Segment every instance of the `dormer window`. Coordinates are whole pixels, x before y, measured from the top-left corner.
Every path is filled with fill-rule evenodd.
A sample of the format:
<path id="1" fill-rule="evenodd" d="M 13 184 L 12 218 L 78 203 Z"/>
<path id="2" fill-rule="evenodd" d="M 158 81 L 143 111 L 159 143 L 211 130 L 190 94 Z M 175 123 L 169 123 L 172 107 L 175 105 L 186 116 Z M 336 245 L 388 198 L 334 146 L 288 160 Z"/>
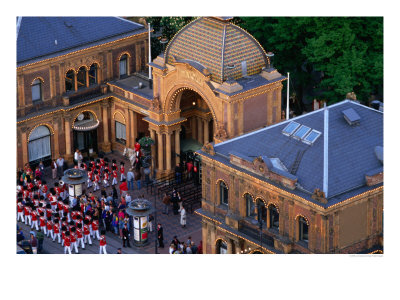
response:
<path id="1" fill-rule="evenodd" d="M 35 79 L 32 84 L 31 90 L 32 94 L 32 102 L 34 103 L 40 101 L 42 101 L 42 81 L 39 79 Z"/>

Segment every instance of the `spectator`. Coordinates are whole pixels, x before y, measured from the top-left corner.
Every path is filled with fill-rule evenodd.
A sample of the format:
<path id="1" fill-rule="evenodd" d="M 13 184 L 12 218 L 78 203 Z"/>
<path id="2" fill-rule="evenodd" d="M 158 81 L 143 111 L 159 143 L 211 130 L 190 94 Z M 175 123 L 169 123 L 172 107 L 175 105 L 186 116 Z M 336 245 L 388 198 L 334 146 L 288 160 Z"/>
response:
<path id="1" fill-rule="evenodd" d="M 38 243 L 38 253 L 42 253 L 43 248 L 44 236 L 43 232 L 42 231 L 38 231 L 36 235 L 36 236 Z"/>
<path id="2" fill-rule="evenodd" d="M 171 243 L 170 247 L 169 248 L 169 254 L 174 254 L 175 252 L 176 247 L 175 244 Z"/>
<path id="3" fill-rule="evenodd" d="M 148 225 L 149 231 L 152 232 L 153 230 L 153 222 L 154 218 L 152 214 L 149 215 Z"/>
<path id="4" fill-rule="evenodd" d="M 53 160 L 51 164 L 52 175 L 52 179 L 55 180 L 57 177 L 57 165 L 56 160 Z"/>
<path id="5" fill-rule="evenodd" d="M 118 200 L 118 194 L 116 189 L 115 186 L 113 186 L 112 193 L 113 200 L 116 201 Z"/>
<path id="6" fill-rule="evenodd" d="M 138 170 L 136 167 L 134 177 L 136 179 L 136 183 L 139 191 L 141 188 L 141 178 L 140 167 Z"/>
<path id="7" fill-rule="evenodd" d="M 22 229 L 19 229 L 17 235 L 17 243 L 18 243 L 25 239 L 25 237 L 23 233 Z"/>
<path id="8" fill-rule="evenodd" d="M 188 161 L 186 164 L 187 171 L 188 177 L 188 179 L 191 179 L 192 178 L 193 164 L 191 161 Z"/>
<path id="9" fill-rule="evenodd" d="M 42 161 L 40 161 L 39 165 L 39 169 L 41 173 L 40 179 L 41 179 L 42 182 L 45 174 L 44 165 Z"/>
<path id="10" fill-rule="evenodd" d="M 164 196 L 164 197 L 162 201 L 164 205 L 163 214 L 167 214 L 168 216 L 169 212 L 169 208 L 171 201 L 171 199 L 165 191 Z"/>
<path id="11" fill-rule="evenodd" d="M 197 254 L 198 250 L 198 247 L 196 246 L 194 241 L 192 241 L 191 244 L 191 248 L 192 254 Z"/>
<path id="12" fill-rule="evenodd" d="M 190 246 L 192 246 L 190 244 L 186 244 L 186 254 L 192 254 L 192 251 Z"/>
<path id="13" fill-rule="evenodd" d="M 30 233 L 30 243 L 32 248 L 32 252 L 33 254 L 37 254 L 38 241 L 37 240 L 35 236 L 35 234 L 32 230 Z"/>
<path id="14" fill-rule="evenodd" d="M 57 160 L 56 162 L 57 164 L 57 173 L 58 177 L 62 176 L 63 174 L 64 159 L 60 156 Z"/>
<path id="15" fill-rule="evenodd" d="M 116 254 L 122 254 L 122 249 L 120 248 L 118 248 Z"/>
<path id="16" fill-rule="evenodd" d="M 134 176 L 133 170 L 131 167 L 127 173 L 128 190 L 134 190 L 134 181 L 135 177 Z"/>
<path id="17" fill-rule="evenodd" d="M 123 179 L 122 182 L 119 187 L 120 189 L 121 196 L 124 196 L 124 198 L 127 193 L 128 189 L 128 188 L 127 184 L 126 179 Z"/>
<path id="18" fill-rule="evenodd" d="M 162 223 L 158 223 L 157 227 L 158 239 L 159 246 L 160 248 L 164 248 L 163 233 L 163 228 L 161 224 Z"/>
<path id="19" fill-rule="evenodd" d="M 185 228 L 186 226 L 186 211 L 184 207 L 182 206 L 183 207 L 179 210 L 180 212 L 181 217 L 180 219 L 180 223 L 182 226 L 182 228 Z"/>
<path id="20" fill-rule="evenodd" d="M 112 223 L 112 228 L 115 234 L 118 235 L 118 232 L 119 220 L 117 215 L 118 214 L 114 212 L 113 214 Z"/>
<path id="21" fill-rule="evenodd" d="M 123 229 L 122 228 L 123 240 L 123 247 L 126 247 L 125 245 L 127 242 L 127 247 L 130 247 L 131 247 L 130 244 L 129 238 L 130 234 L 129 235 L 129 230 L 126 223 L 125 222 Z"/>
<path id="22" fill-rule="evenodd" d="M 202 240 L 201 240 L 197 249 L 197 254 L 202 254 L 203 253 L 202 250 Z"/>
<path id="23" fill-rule="evenodd" d="M 179 164 L 177 164 L 175 168 L 175 178 L 178 185 L 179 183 L 180 185 L 181 181 L 182 170 Z"/>

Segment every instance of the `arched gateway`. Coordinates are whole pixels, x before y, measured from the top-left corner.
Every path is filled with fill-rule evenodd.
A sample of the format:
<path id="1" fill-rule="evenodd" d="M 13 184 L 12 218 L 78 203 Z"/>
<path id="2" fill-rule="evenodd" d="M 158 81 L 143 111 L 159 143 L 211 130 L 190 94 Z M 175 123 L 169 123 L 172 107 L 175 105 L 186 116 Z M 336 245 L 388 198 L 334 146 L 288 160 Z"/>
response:
<path id="1" fill-rule="evenodd" d="M 151 136 L 156 142 L 156 147 L 153 151 L 159 176 L 171 172 L 180 161 L 181 151 L 196 150 L 208 142 L 218 143 L 258 128 L 278 122 L 281 118 L 281 97 L 282 81 L 286 79 L 272 66 L 273 53 L 266 53 L 257 41 L 250 34 L 230 22 L 230 18 L 200 17 L 180 30 L 169 43 L 164 53 L 157 57 L 150 65 L 152 67 L 154 99 L 150 108 L 148 117 L 144 119 L 148 122 Z"/>

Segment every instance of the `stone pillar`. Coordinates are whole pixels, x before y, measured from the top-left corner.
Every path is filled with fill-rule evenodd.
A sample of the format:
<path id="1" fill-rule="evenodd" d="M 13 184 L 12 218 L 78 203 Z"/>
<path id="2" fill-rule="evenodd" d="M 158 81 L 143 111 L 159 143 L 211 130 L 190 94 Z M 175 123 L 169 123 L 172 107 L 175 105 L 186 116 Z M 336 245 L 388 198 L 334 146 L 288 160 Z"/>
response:
<path id="1" fill-rule="evenodd" d="M 209 121 L 207 120 L 203 120 L 204 134 L 204 144 L 207 144 L 209 141 Z"/>
<path id="2" fill-rule="evenodd" d="M 206 251 L 208 242 L 207 239 L 207 226 L 208 228 L 206 221 L 205 222 L 203 218 L 202 223 L 202 242 L 203 254 L 204 254 L 208 253 Z"/>
<path id="3" fill-rule="evenodd" d="M 194 116 L 192 116 L 190 120 L 191 124 L 191 135 L 192 139 L 196 140 L 196 130 L 195 132 L 196 124 L 196 117 Z"/>
<path id="4" fill-rule="evenodd" d="M 321 216 L 322 221 L 321 232 L 321 247 L 320 249 L 321 253 L 328 253 L 328 241 L 329 237 L 328 232 L 328 217 L 326 216 Z"/>
<path id="5" fill-rule="evenodd" d="M 210 224 L 208 227 L 208 229 L 210 232 L 210 242 L 211 250 L 211 254 L 216 254 L 216 237 L 215 226 L 214 226 Z"/>
<path id="6" fill-rule="evenodd" d="M 131 138 L 131 142 L 130 144 L 132 149 L 136 141 L 137 135 L 137 113 L 131 110 L 129 112 L 130 116 L 131 124 L 130 122 Z M 152 137 L 152 138 L 155 142 L 155 138 Z"/>
<path id="7" fill-rule="evenodd" d="M 115 145 L 114 144 L 116 140 L 115 133 L 115 121 L 114 117 L 115 113 L 115 105 L 114 101 L 112 101 L 110 102 L 111 106 L 111 111 L 110 126 L 111 124 L 110 141 L 111 145 Z"/>
<path id="8" fill-rule="evenodd" d="M 164 170 L 163 163 L 163 144 L 162 133 L 158 132 L 157 135 L 157 142 L 158 160 L 158 167 L 159 171 L 163 171 Z"/>
<path id="9" fill-rule="evenodd" d="M 18 101 L 19 107 L 23 107 L 25 106 L 25 102 L 24 85 L 24 77 L 23 75 L 19 75 L 17 76 L 18 88 Z"/>
<path id="10" fill-rule="evenodd" d="M 244 114 L 243 105 L 243 101 L 239 101 L 238 104 L 238 135 L 242 135 L 244 132 Z"/>
<path id="11" fill-rule="evenodd" d="M 197 139 L 199 143 L 203 143 L 203 132 L 202 119 L 198 117 L 197 118 L 197 133 L 198 133 L 197 137 L 198 137 Z"/>
<path id="12" fill-rule="evenodd" d="M 171 146 L 171 137 L 172 133 L 168 132 L 167 131 L 166 136 L 166 169 L 169 173 L 172 169 L 171 164 L 171 155 L 172 151 Z"/>
<path id="13" fill-rule="evenodd" d="M 177 129 L 175 132 L 175 153 L 177 154 L 176 157 L 176 163 L 179 164 L 180 162 L 180 155 L 179 157 L 180 153 L 180 129 Z"/>
<path id="14" fill-rule="evenodd" d="M 77 91 L 78 89 L 77 78 L 77 74 L 74 70 L 74 91 Z"/>
<path id="15" fill-rule="evenodd" d="M 271 125 L 272 123 L 273 104 L 273 91 L 268 91 L 266 95 L 267 97 L 267 125 Z"/>
<path id="16" fill-rule="evenodd" d="M 102 116 L 103 128 L 103 137 L 104 135 L 103 150 L 105 152 L 110 152 L 111 148 L 110 141 L 109 143 L 108 124 L 108 106 L 109 106 L 107 102 L 103 102 L 101 106 L 103 110 Z"/>
<path id="17" fill-rule="evenodd" d="M 86 87 L 89 87 L 89 69 L 87 69 L 85 73 Z"/>
<path id="18" fill-rule="evenodd" d="M 232 240 L 229 238 L 227 238 L 227 254 L 233 254 L 232 249 L 233 251 L 232 247 L 233 249 L 232 244 Z"/>
<path id="19" fill-rule="evenodd" d="M 58 158 L 60 154 L 59 147 L 59 132 L 58 119 L 53 119 L 54 131 L 54 154 L 53 159 L 57 159 Z"/>
<path id="20" fill-rule="evenodd" d="M 155 146 L 152 146 L 151 149 L 151 154 L 152 160 L 151 158 L 152 169 L 154 173 L 155 167 L 155 163 L 156 151 Z M 155 134 L 155 130 L 151 129 L 149 129 L 150 131 L 150 135 L 151 139 L 155 142 L 156 141 Z"/>
<path id="21" fill-rule="evenodd" d="M 288 214 L 289 232 L 289 238 L 294 241 L 297 241 L 297 235 L 295 232 L 295 228 L 297 228 L 296 224 L 297 220 L 294 219 L 294 202 L 291 200 L 289 200 L 289 209 Z"/>
<path id="22" fill-rule="evenodd" d="M 270 220 L 270 211 L 269 207 L 271 206 L 267 206 L 266 211 L 266 227 L 269 229 L 271 227 Z"/>
<path id="23" fill-rule="evenodd" d="M 23 166 L 27 163 L 29 162 L 28 157 L 28 147 L 27 132 L 27 128 L 25 127 L 21 127 L 21 136 L 22 152 L 22 156 Z"/>
<path id="24" fill-rule="evenodd" d="M 71 141 L 71 126 L 70 117 L 68 116 L 64 116 L 65 132 L 65 137 L 66 151 L 65 160 L 70 161 L 72 161 L 71 146 L 72 148 Z"/>

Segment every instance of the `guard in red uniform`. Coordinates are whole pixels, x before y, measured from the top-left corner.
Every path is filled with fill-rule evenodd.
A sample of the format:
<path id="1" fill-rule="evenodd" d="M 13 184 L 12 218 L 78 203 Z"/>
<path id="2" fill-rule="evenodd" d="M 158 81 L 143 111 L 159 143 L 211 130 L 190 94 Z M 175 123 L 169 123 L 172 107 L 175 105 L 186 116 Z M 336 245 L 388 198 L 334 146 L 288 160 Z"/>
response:
<path id="1" fill-rule="evenodd" d="M 52 219 L 51 218 L 53 213 L 53 211 L 50 204 L 48 204 L 50 203 L 46 204 L 46 208 L 45 212 L 46 220 Z"/>
<path id="2" fill-rule="evenodd" d="M 95 216 L 93 217 L 92 226 L 92 233 L 93 239 L 96 238 L 98 239 L 96 240 L 100 240 L 99 229 L 99 221 L 97 216 Z"/>
<path id="3" fill-rule="evenodd" d="M 139 159 L 140 155 L 141 146 L 138 141 L 140 139 L 136 138 L 136 143 L 134 144 L 134 148 L 136 155 L 137 159 L 138 157 Z"/>
<path id="4" fill-rule="evenodd" d="M 81 244 L 81 248 L 84 249 L 85 249 L 85 246 L 83 236 L 82 224 L 78 222 L 76 231 L 77 235 L 77 243 L 79 248 L 79 244 Z"/>
<path id="5" fill-rule="evenodd" d="M 84 224 L 83 229 L 84 237 L 84 241 L 85 245 L 88 241 L 89 245 L 92 245 L 91 237 L 90 236 L 90 231 L 89 222 L 86 218 L 84 221 L 85 226 Z"/>
<path id="6" fill-rule="evenodd" d="M 33 229 L 33 227 L 36 227 L 37 232 L 39 230 L 38 221 L 38 214 L 34 206 L 35 205 L 32 205 L 31 216 L 32 220 L 31 229 Z"/>
<path id="7" fill-rule="evenodd" d="M 44 215 L 44 212 L 41 212 L 40 215 L 39 220 L 40 226 L 40 230 L 44 232 L 45 236 L 47 232 L 46 231 L 46 219 Z"/>
<path id="8" fill-rule="evenodd" d="M 66 231 L 64 239 L 64 253 L 65 255 L 67 251 L 69 254 L 73 254 L 71 252 L 71 239 L 70 237 L 71 235 L 69 231 Z"/>
<path id="9" fill-rule="evenodd" d="M 71 234 L 71 248 L 74 249 L 75 249 L 75 253 L 78 254 L 79 252 L 78 253 L 77 242 L 77 238 L 76 229 L 73 225 L 70 230 Z"/>
<path id="10" fill-rule="evenodd" d="M 17 223 L 21 218 L 21 222 L 24 223 L 24 206 L 22 202 L 22 198 L 18 198 L 17 209 Z"/>
<path id="11" fill-rule="evenodd" d="M 92 184 L 93 178 L 93 172 L 91 167 L 88 168 L 88 174 L 87 172 L 88 177 L 87 182 L 87 188 L 88 188 L 92 187 L 93 183 Z"/>
<path id="12" fill-rule="evenodd" d="M 125 175 L 125 171 L 124 162 L 121 162 L 120 165 L 120 175 L 121 175 L 120 179 L 121 183 L 124 179 L 126 179 Z"/>
<path id="13" fill-rule="evenodd" d="M 101 232 L 100 243 L 99 254 L 107 254 L 106 247 L 107 244 L 106 243 L 105 231 L 103 231 Z"/>
<path id="14" fill-rule="evenodd" d="M 53 233 L 54 231 L 53 238 L 53 242 L 54 242 L 56 237 L 58 238 L 58 242 L 60 245 L 61 241 L 60 230 L 59 219 L 55 219 L 54 221 L 53 228 Z"/>
<path id="15" fill-rule="evenodd" d="M 25 204 L 24 210 L 25 224 L 30 226 L 31 224 L 31 209 L 32 209 L 30 204 L 29 202 Z"/>
<path id="16" fill-rule="evenodd" d="M 118 177 L 117 170 L 117 169 L 114 165 L 112 168 L 113 172 L 112 170 L 112 179 L 113 177 L 112 181 L 112 185 L 118 184 L 117 183 L 117 175 Z"/>
<path id="17" fill-rule="evenodd" d="M 71 220 L 69 209 L 69 204 L 68 200 L 64 200 L 63 203 L 63 214 L 66 218 L 67 217 L 68 222 L 72 221 Z"/>
<path id="18" fill-rule="evenodd" d="M 95 176 L 94 174 L 94 190 L 92 191 L 95 191 L 99 189 L 99 185 L 100 179 L 99 173 L 96 169 L 94 172 Z"/>
<path id="19" fill-rule="evenodd" d="M 52 240 L 54 238 L 53 229 L 54 224 L 52 220 L 50 219 L 52 218 L 48 218 L 47 221 L 46 225 L 47 233 L 47 237 L 49 237 L 50 236 Z"/>
<path id="20" fill-rule="evenodd" d="M 105 168 L 104 173 L 104 180 L 103 178 L 104 187 L 108 187 L 109 185 L 109 174 L 107 170 Z"/>

